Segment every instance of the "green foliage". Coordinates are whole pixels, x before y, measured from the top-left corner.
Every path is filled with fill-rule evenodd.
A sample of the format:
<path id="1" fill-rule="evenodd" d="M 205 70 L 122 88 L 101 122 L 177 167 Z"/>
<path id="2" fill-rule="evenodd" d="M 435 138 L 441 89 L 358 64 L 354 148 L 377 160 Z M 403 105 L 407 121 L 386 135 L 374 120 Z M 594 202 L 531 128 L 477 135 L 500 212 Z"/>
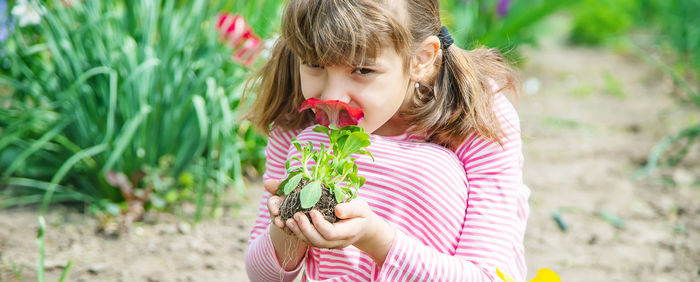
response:
<path id="1" fill-rule="evenodd" d="M 700 71 L 700 1 L 694 0 L 679 0 L 675 1 L 664 1 L 658 4 L 659 22 L 660 34 L 663 40 L 669 42 L 672 47 L 681 55 L 680 61 L 685 62 L 695 70 L 697 75 Z M 694 99 L 700 99 L 696 95 Z"/>
<path id="2" fill-rule="evenodd" d="M 633 43 L 629 44 L 635 53 L 673 79 L 674 83 L 686 93 L 689 101 L 700 108 L 700 85 L 698 85 L 698 73 L 700 73 L 700 16 L 700 1 L 690 0 L 667 1 L 663 0 L 584 0 L 578 5 L 574 5 L 572 11 L 574 23 L 571 35 L 572 42 L 594 45 L 621 38 L 635 28 L 643 28 L 654 32 L 655 48 L 663 53 L 662 60 L 656 59 Z M 672 166 L 678 163 L 687 153 L 700 134 L 700 124 L 696 123 L 663 139 L 652 149 L 646 165 L 634 177 L 648 176 L 659 165 Z M 616 96 L 624 97 L 624 91 L 611 74 L 605 73 L 606 92 Z M 676 152 L 668 152 L 679 143 L 683 143 Z"/>
<path id="3" fill-rule="evenodd" d="M 635 178 L 641 178 L 650 175 L 653 170 L 657 168 L 660 164 L 666 166 L 674 166 L 679 163 L 688 152 L 689 149 L 700 135 L 700 123 L 686 128 L 675 134 L 668 136 L 660 141 L 653 147 L 651 152 L 648 157 L 647 164 L 634 175 Z M 685 142 L 685 144 L 681 145 L 681 149 L 664 159 L 662 157 L 673 145 L 681 142 Z"/>
<path id="4" fill-rule="evenodd" d="M 441 16 L 444 23 L 449 29 L 457 44 L 464 48 L 473 48 L 483 46 L 498 48 L 511 60 L 517 59 L 517 47 L 524 44 L 536 44 L 537 34 L 537 24 L 548 16 L 557 11 L 576 2 L 578 0 L 513 0 L 507 10 L 499 9 L 499 5 L 503 5 L 504 0 L 441 0 Z"/>
<path id="5" fill-rule="evenodd" d="M 328 134 L 331 148 L 327 148 L 322 143 L 320 150 L 315 151 L 312 142 L 306 143 L 293 139 L 292 143 L 301 155 L 301 159 L 295 158 L 302 165 L 290 168 L 290 159 L 285 164 L 289 176 L 279 185 L 283 188 L 278 190 L 278 195 L 289 195 L 302 179 L 310 181 L 300 192 L 300 199 L 302 208 L 309 208 L 315 205 L 321 197 L 321 183 L 332 192 L 338 203 L 356 198 L 357 190 L 365 184 L 365 177 L 358 177 L 358 169 L 352 154 L 365 154 L 373 158 L 370 152 L 363 148 L 370 146 L 369 136 L 362 127 L 352 125 L 339 128 L 332 124 L 328 127 L 319 125 L 315 127 L 313 131 Z M 311 160 L 316 164 L 309 170 L 308 165 Z"/>
<path id="6" fill-rule="evenodd" d="M 615 76 L 608 71 L 603 73 L 604 81 L 605 81 L 604 92 L 609 95 L 619 98 L 625 98 L 626 94 L 623 88 L 622 82 Z"/>
<path id="7" fill-rule="evenodd" d="M 582 0 L 576 5 L 572 7 L 571 11 L 573 15 L 573 27 L 571 33 L 571 40 L 575 43 L 593 45 L 600 44 L 609 39 L 617 37 L 626 34 L 634 25 L 641 10 L 640 2 L 635 0 Z"/>
<path id="8" fill-rule="evenodd" d="M 77 0 L 69 7 L 56 0 L 50 3 L 40 25 L 18 28 L 2 46 L 0 58 L 0 89 L 9 89 L 9 94 L 0 93 L 0 185 L 4 191 L 0 207 L 24 204 L 42 203 L 42 211 L 53 202 L 84 202 L 104 208 L 109 204 L 124 201 L 119 190 L 105 182 L 105 172 L 116 171 L 127 174 L 135 187 L 141 189 L 151 186 L 166 187 L 155 191 L 154 195 L 176 201 L 185 198 L 176 189 L 186 189 L 197 205 L 197 217 L 201 216 L 204 206 L 215 208 L 223 191 L 229 187 L 243 188 L 242 177 L 244 166 L 264 167 L 264 137 L 256 133 L 248 122 L 238 123 L 241 91 L 248 70 L 232 62 L 230 48 L 220 41 L 215 29 L 217 13 L 224 11 L 240 12 L 263 38 L 279 23 L 280 1 L 159 1 Z"/>
<path id="9" fill-rule="evenodd" d="M 700 109 L 700 86 L 698 74 L 700 74 L 700 16 L 700 1 L 694 0 L 663 1 L 659 0 L 646 0 L 650 9 L 651 26 L 657 32 L 659 44 L 677 55 L 676 59 L 669 62 L 671 56 L 665 56 L 665 61 L 655 59 L 646 52 L 638 48 L 634 49 L 640 56 L 673 79 L 674 83 L 686 93 L 688 101 L 692 103 Z M 667 166 L 673 166 L 677 164 L 684 158 L 700 136 L 700 122 L 697 122 L 671 135 L 658 142 L 652 150 L 648 158 L 647 163 L 635 176 L 640 177 L 649 175 L 658 165 Z M 681 67 L 673 68 L 667 64 L 674 64 Z M 674 147 L 681 147 L 677 150 L 670 150 Z"/>

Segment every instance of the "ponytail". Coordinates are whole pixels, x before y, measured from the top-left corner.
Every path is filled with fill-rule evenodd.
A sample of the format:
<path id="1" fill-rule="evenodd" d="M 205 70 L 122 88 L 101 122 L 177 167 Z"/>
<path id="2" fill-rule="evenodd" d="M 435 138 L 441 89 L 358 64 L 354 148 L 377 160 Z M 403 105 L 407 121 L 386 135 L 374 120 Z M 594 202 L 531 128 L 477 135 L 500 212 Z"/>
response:
<path id="1" fill-rule="evenodd" d="M 476 132 L 483 137 L 496 142 L 502 145 L 502 139 L 505 135 L 494 110 L 494 95 L 508 88 L 517 97 L 515 73 L 497 49 L 480 48 L 473 50 L 463 50 L 452 44 L 447 48 L 442 50 L 442 59 L 437 62 L 440 66 L 433 87 L 420 87 L 418 95 L 414 95 L 413 107 L 402 114 L 411 124 L 415 125 L 412 132 L 426 135 L 427 140 L 453 149 L 457 148 L 471 133 Z M 497 85 L 502 85 L 501 89 L 496 89 Z M 428 97 L 422 93 L 427 91 Z"/>

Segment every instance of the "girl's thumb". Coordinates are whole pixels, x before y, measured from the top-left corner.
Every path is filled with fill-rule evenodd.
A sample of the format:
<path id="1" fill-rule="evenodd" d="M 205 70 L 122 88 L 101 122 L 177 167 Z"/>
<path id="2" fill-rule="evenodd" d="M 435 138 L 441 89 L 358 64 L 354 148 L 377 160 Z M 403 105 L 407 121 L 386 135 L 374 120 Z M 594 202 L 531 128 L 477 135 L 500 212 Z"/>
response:
<path id="1" fill-rule="evenodd" d="M 343 219 L 347 218 L 360 217 L 365 217 L 369 211 L 369 207 L 366 202 L 358 199 L 349 202 L 343 203 L 336 205 L 335 212 L 337 217 Z"/>

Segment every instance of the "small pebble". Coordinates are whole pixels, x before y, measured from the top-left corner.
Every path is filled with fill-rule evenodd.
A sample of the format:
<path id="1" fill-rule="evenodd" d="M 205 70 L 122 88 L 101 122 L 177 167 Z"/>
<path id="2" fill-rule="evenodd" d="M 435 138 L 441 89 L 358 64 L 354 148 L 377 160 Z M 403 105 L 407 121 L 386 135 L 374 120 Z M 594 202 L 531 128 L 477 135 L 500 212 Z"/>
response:
<path id="1" fill-rule="evenodd" d="M 180 234 L 182 234 L 186 235 L 191 233 L 192 229 L 191 225 L 189 223 L 185 222 L 180 222 L 178 225 L 178 230 Z"/>
<path id="2" fill-rule="evenodd" d="M 165 224 L 167 225 L 163 225 L 159 233 L 161 234 L 159 235 L 168 235 L 175 234 L 177 231 L 177 227 L 171 224 Z"/>
<path id="3" fill-rule="evenodd" d="M 598 236 L 594 234 L 592 234 L 589 239 L 588 242 L 589 245 L 593 245 L 597 243 L 598 239 Z"/>
<path id="4" fill-rule="evenodd" d="M 88 270 L 91 274 L 99 274 L 99 273 L 104 271 L 107 267 L 107 264 L 94 264 L 96 265 L 91 265 Z"/>
<path id="5" fill-rule="evenodd" d="M 134 228 L 134 234 L 138 236 L 142 236 L 144 233 L 144 228 L 140 226 Z"/>

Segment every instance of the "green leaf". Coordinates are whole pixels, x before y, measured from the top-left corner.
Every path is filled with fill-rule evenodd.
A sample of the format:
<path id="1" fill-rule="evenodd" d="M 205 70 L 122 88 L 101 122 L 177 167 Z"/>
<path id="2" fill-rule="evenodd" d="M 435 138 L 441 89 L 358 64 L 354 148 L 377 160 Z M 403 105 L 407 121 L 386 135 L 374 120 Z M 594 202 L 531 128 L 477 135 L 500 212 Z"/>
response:
<path id="1" fill-rule="evenodd" d="M 283 187 L 283 192 L 286 196 L 287 195 L 293 191 L 302 179 L 303 175 L 302 173 L 297 173 L 297 174 L 291 177 L 288 182 L 287 181 Z"/>
<path id="2" fill-rule="evenodd" d="M 363 149 L 358 152 L 360 154 L 369 155 L 374 163 L 374 161 L 375 161 L 373 156 L 370 151 Z"/>
<path id="3" fill-rule="evenodd" d="M 334 187 L 333 192 L 337 203 L 340 203 L 344 200 L 346 195 L 345 194 L 340 188 Z"/>
<path id="4" fill-rule="evenodd" d="M 318 181 L 313 181 L 308 184 L 303 188 L 300 193 L 300 199 L 302 209 L 307 209 L 313 207 L 317 203 L 321 196 L 321 183 Z"/>
<path id="5" fill-rule="evenodd" d="M 342 156 L 349 156 L 361 150 L 361 149 L 370 145 L 369 137 L 366 133 L 360 132 L 354 132 L 349 135 L 342 149 Z"/>
<path id="6" fill-rule="evenodd" d="M 354 163 L 351 161 L 346 161 L 343 166 L 341 174 L 345 173 L 346 172 L 350 172 L 352 170 Z"/>
<path id="7" fill-rule="evenodd" d="M 298 165 L 300 166 L 293 166 L 288 169 L 287 170 L 288 173 L 299 172 L 303 171 L 302 170 L 302 166 Z"/>
<path id="8" fill-rule="evenodd" d="M 295 147 L 299 153 L 302 153 L 303 151 L 301 147 L 301 146 L 300 142 L 295 139 L 294 139 L 292 143 Z"/>
<path id="9" fill-rule="evenodd" d="M 328 134 L 329 132 L 329 128 L 321 125 L 317 126 L 312 130 L 315 132 L 323 133 Z"/>
<path id="10" fill-rule="evenodd" d="M 278 196 L 280 196 L 284 195 L 283 193 L 283 189 L 280 189 L 280 187 L 284 187 L 285 186 L 288 181 L 289 183 L 290 177 L 288 177 L 282 181 L 279 185 L 277 190 L 275 194 Z"/>
<path id="11" fill-rule="evenodd" d="M 121 158 L 124 152 L 131 143 L 134 136 L 137 130 L 142 124 L 150 112 L 152 108 L 148 105 L 142 105 L 141 109 L 136 116 L 126 122 L 120 134 L 114 142 L 114 148 L 104 166 L 102 167 L 101 174 L 103 174 L 112 168 L 115 163 Z M 197 98 L 192 100 L 197 101 Z"/>
<path id="12" fill-rule="evenodd" d="M 338 153 L 340 153 L 341 149 L 343 148 L 345 143 L 347 140 L 349 136 L 347 135 L 342 135 L 338 137 L 337 138 L 335 142 L 336 147 L 333 147 L 338 149 Z"/>
<path id="13" fill-rule="evenodd" d="M 2 178 L 6 178 L 10 176 L 17 168 L 24 165 L 24 160 L 39 150 L 47 145 L 56 135 L 60 134 L 62 130 L 70 124 L 70 120 L 64 120 L 64 121 L 55 126 L 54 128 L 45 134 L 38 140 L 36 142 L 32 142 L 30 147 L 22 152 L 19 156 L 14 159 L 11 164 L 2 175 Z"/>
<path id="14" fill-rule="evenodd" d="M 347 161 L 347 159 L 343 159 L 336 162 L 334 162 L 334 168 L 338 173 L 338 174 L 342 175 L 344 170 L 344 167 Z"/>
<path id="15" fill-rule="evenodd" d="M 343 186 L 341 187 L 342 191 L 345 191 L 343 192 L 349 195 L 352 195 L 352 191 L 349 187 L 348 189 L 348 185 Z"/>
<path id="16" fill-rule="evenodd" d="M 356 132 L 364 132 L 363 128 L 362 127 L 349 125 L 342 128 L 343 131 L 347 131 L 351 133 Z"/>
<path id="17" fill-rule="evenodd" d="M 353 185 L 354 186 L 359 186 L 359 179 L 356 173 L 352 173 L 348 174 L 348 179 L 349 177 L 350 181 Z"/>

